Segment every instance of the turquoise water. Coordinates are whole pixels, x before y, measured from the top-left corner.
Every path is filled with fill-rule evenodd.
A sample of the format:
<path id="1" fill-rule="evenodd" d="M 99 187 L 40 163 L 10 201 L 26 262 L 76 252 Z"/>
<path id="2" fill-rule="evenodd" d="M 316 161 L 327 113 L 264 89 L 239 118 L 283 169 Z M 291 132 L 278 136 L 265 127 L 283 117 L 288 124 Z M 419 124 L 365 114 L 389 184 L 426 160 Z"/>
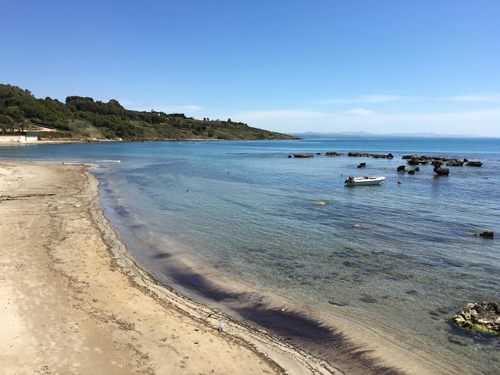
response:
<path id="1" fill-rule="evenodd" d="M 465 303 L 483 300 L 500 300 L 500 243 L 474 236 L 474 232 L 493 231 L 500 234 L 500 139 L 394 139 L 313 139 L 296 141 L 224 142 L 161 142 L 16 146 L 0 148 L 0 157 L 9 159 L 60 160 L 101 164 L 104 168 L 95 171 L 101 182 L 102 197 L 108 217 L 120 231 L 134 255 L 164 282 L 205 301 L 211 301 L 252 321 L 244 308 L 256 302 L 294 310 L 290 306 L 298 307 L 301 316 L 333 322 L 337 316 L 364 318 L 422 350 L 447 359 L 443 363 L 467 358 L 467 373 L 495 374 L 500 372 L 499 338 L 477 333 L 466 333 L 450 324 L 450 319 Z M 437 177 L 430 166 L 422 166 L 416 175 L 398 174 L 395 167 L 406 163 L 400 157 L 409 154 L 466 158 L 484 162 L 482 167 L 450 167 L 450 176 Z M 328 151 L 345 152 L 393 153 L 393 160 L 317 155 L 310 159 L 286 158 L 293 153 L 324 153 Z M 347 188 L 342 184 L 347 175 L 386 176 L 386 183 L 381 186 Z M 356 169 L 360 162 L 368 163 L 365 169 Z M 239 288 L 234 295 L 228 291 Z"/>

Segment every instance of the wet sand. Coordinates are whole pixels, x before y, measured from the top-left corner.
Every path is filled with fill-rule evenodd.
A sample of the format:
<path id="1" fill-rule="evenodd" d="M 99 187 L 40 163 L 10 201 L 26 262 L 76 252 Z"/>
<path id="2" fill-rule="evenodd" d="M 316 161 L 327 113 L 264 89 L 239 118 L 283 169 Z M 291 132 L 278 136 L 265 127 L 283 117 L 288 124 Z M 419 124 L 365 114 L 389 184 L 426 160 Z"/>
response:
<path id="1" fill-rule="evenodd" d="M 162 285 L 134 260 L 104 216 L 98 197 L 98 182 L 88 171 L 89 166 L 57 163 L 1 161 L 0 166 L 0 318 L 2 325 L 0 340 L 1 374 L 285 374 L 340 374 L 336 367 L 299 350 L 274 336 L 236 321 L 217 309 L 189 299 Z M 225 322 L 225 331 L 217 331 L 221 322 Z"/>

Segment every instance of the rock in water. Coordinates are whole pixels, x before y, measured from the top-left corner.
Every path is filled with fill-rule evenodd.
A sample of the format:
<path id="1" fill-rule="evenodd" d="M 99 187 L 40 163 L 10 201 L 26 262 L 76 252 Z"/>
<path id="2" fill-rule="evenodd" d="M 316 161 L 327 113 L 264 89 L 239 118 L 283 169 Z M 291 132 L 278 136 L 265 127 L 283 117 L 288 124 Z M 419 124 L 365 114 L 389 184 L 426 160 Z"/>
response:
<path id="1" fill-rule="evenodd" d="M 464 328 L 472 329 L 473 328 L 483 331 L 500 335 L 500 308 L 499 303 L 483 301 L 479 303 L 468 303 L 462 310 L 461 315 L 455 315 L 452 319 L 454 323 Z"/>
<path id="2" fill-rule="evenodd" d="M 438 175 L 449 175 L 449 169 L 447 168 L 441 168 L 441 162 L 437 160 L 432 162 L 432 163 L 434 166 L 434 172 Z"/>
<path id="3" fill-rule="evenodd" d="M 312 158 L 315 156 L 311 154 L 294 154 L 294 157 L 297 158 Z"/>
<path id="4" fill-rule="evenodd" d="M 463 166 L 464 164 L 465 163 L 461 160 L 457 159 L 449 159 L 446 161 L 446 165 L 449 166 Z"/>
<path id="5" fill-rule="evenodd" d="M 484 231 L 486 232 L 478 233 L 474 233 L 475 236 L 479 236 L 485 238 L 493 239 L 494 237 L 494 232 Z"/>

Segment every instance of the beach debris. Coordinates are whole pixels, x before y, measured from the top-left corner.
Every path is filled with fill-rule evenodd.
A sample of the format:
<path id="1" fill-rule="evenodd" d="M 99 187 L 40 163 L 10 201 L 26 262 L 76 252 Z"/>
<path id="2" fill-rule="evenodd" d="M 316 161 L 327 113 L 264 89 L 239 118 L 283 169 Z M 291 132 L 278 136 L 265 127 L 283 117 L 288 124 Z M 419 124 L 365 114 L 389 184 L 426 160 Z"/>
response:
<path id="1" fill-rule="evenodd" d="M 315 204 L 320 205 L 326 205 L 326 202 L 324 201 L 315 201 Z"/>
<path id="2" fill-rule="evenodd" d="M 76 204 L 73 206 L 77 208 L 81 207 L 81 205 Z"/>
<path id="3" fill-rule="evenodd" d="M 474 233 L 474 236 L 479 236 L 485 238 L 493 239 L 494 237 L 494 232 L 484 231 L 486 232 L 478 233 Z"/>
<path id="4" fill-rule="evenodd" d="M 225 325 L 222 321 L 219 325 L 219 326 L 218 330 L 220 331 L 224 331 Z"/>
<path id="5" fill-rule="evenodd" d="M 401 184 L 401 181 L 399 180 L 396 182 L 399 184 Z"/>
<path id="6" fill-rule="evenodd" d="M 495 302 L 482 301 L 478 303 L 468 303 L 462 310 L 461 315 L 455 315 L 452 319 L 455 324 L 466 329 L 476 329 L 482 331 L 496 334 L 500 334 L 500 305 Z"/>

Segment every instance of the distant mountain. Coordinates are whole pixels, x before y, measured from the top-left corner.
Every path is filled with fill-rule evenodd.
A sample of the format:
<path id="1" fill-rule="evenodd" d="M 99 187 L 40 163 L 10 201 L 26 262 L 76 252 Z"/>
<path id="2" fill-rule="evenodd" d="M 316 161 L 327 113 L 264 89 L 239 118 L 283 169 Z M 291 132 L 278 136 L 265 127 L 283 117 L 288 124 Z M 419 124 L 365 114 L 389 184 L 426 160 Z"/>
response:
<path id="1" fill-rule="evenodd" d="M 116 99 L 108 102 L 96 101 L 89 97 L 69 96 L 64 103 L 49 97 L 42 99 L 37 99 L 28 91 L 15 86 L 0 84 L 0 134 L 9 134 L 23 132 L 31 130 L 38 130 L 40 139 L 95 140 L 112 139 L 135 140 L 175 140 L 200 139 L 245 140 L 284 139 L 294 139 L 296 137 L 251 127 L 244 123 L 219 120 L 199 119 L 188 117 L 181 113 L 175 113 L 169 114 L 152 110 L 151 112 L 127 110 Z"/>
<path id="2" fill-rule="evenodd" d="M 469 134 L 465 135 L 448 135 L 444 134 L 424 133 L 419 133 L 405 134 L 401 133 L 379 134 L 372 133 L 366 132 L 360 131 L 362 132 L 347 132 L 325 133 L 315 132 L 293 133 L 290 134 L 298 138 L 481 138 L 481 136 Z"/>

